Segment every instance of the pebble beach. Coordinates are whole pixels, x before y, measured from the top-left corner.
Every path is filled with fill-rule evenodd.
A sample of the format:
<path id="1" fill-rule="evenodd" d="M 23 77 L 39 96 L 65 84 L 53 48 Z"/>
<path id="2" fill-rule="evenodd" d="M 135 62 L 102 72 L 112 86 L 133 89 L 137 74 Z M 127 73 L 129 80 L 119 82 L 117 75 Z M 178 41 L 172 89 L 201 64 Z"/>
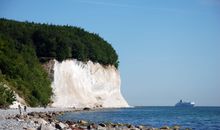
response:
<path id="1" fill-rule="evenodd" d="M 57 120 L 57 116 L 64 114 L 66 112 L 82 111 L 83 109 L 70 109 L 64 108 L 66 109 L 54 108 L 29 108 L 28 107 L 27 112 L 21 111 L 24 112 L 20 115 L 18 109 L 8 109 L 6 110 L 0 109 L 0 130 L 155 130 L 159 129 L 174 130 L 178 130 L 179 126 L 170 127 L 166 126 L 164 126 L 160 128 L 151 128 L 143 126 L 134 126 L 130 124 L 123 124 L 117 123 L 119 124 L 107 123 L 102 122 L 104 123 L 97 124 L 83 120 L 80 120 L 76 122 L 71 121 L 67 121 L 63 122 Z M 87 111 L 91 109 L 84 109 L 85 110 Z"/>
<path id="2" fill-rule="evenodd" d="M 72 111 L 72 109 L 68 109 L 52 108 L 29 108 L 28 107 L 27 112 L 22 111 L 22 115 L 21 116 L 18 109 L 0 109 L 0 130 L 22 130 L 26 129 L 30 130 L 39 129 L 40 125 L 41 127 L 42 122 L 39 121 L 44 118 L 28 118 L 31 117 L 29 114 L 34 112 L 35 113 L 54 113 L 58 114 L 65 111 Z M 41 123 L 38 123 L 39 122 Z"/>

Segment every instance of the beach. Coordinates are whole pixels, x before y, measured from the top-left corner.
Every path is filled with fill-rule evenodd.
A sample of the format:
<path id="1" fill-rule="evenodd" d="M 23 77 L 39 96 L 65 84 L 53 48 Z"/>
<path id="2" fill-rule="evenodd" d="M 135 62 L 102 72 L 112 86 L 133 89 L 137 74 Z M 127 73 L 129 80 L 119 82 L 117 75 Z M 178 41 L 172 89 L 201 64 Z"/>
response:
<path id="1" fill-rule="evenodd" d="M 0 109 L 0 130 L 6 129 L 7 130 L 21 130 L 28 129 L 30 130 L 39 129 L 42 124 L 46 124 L 45 125 L 50 124 L 48 123 L 43 120 L 44 117 L 40 117 L 36 118 L 31 116 L 30 114 L 32 113 L 36 113 L 36 115 L 38 115 L 37 113 L 54 113 L 54 116 L 56 116 L 59 114 L 60 114 L 65 111 L 73 111 L 73 109 L 69 109 L 65 108 L 66 109 L 56 108 L 27 108 L 27 112 L 24 112 L 22 109 L 22 113 L 21 116 L 18 109 Z"/>
<path id="2" fill-rule="evenodd" d="M 88 108 L 80 109 L 72 109 L 64 108 L 66 109 L 56 108 L 27 108 L 27 112 L 23 112 L 20 116 L 18 109 L 8 109 L 6 110 L 0 109 L 0 130 L 84 130 L 85 129 L 90 130 L 144 130 L 165 129 L 171 129 L 176 130 L 180 128 L 177 126 L 172 127 L 164 126 L 160 128 L 146 127 L 147 126 L 137 125 L 126 124 L 114 123 L 109 122 L 107 123 L 105 122 L 97 124 L 92 122 L 89 122 L 85 120 L 71 121 L 59 121 L 57 120 L 57 116 L 64 114 L 66 112 L 87 111 L 94 111 Z"/>

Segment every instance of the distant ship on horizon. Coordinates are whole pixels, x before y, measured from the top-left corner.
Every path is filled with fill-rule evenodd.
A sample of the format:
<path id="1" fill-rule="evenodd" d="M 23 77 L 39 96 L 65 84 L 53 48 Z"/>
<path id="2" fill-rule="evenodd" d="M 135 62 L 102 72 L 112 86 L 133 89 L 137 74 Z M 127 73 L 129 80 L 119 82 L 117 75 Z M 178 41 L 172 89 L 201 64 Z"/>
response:
<path id="1" fill-rule="evenodd" d="M 175 104 L 175 107 L 194 107 L 195 103 L 193 102 L 185 102 L 182 100 L 179 101 L 179 102 Z"/>

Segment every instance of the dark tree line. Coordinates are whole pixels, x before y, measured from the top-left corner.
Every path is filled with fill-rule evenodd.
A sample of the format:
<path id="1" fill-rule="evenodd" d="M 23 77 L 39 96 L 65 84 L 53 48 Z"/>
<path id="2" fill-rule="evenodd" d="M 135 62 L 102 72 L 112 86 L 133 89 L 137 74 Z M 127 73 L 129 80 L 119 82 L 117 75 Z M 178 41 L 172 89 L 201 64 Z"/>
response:
<path id="1" fill-rule="evenodd" d="M 98 35 L 93 33 L 90 33 L 81 28 L 69 26 L 60 26 L 56 25 L 40 24 L 25 22 L 20 22 L 9 20 L 4 19 L 0 19 L 0 32 L 10 37 L 18 42 L 18 44 L 30 44 L 34 46 L 37 54 L 38 58 L 44 57 L 48 57 L 55 58 L 60 61 L 69 58 L 74 58 L 85 62 L 89 60 L 100 63 L 104 65 L 115 65 L 115 67 L 118 67 L 118 56 L 112 46 Z"/>

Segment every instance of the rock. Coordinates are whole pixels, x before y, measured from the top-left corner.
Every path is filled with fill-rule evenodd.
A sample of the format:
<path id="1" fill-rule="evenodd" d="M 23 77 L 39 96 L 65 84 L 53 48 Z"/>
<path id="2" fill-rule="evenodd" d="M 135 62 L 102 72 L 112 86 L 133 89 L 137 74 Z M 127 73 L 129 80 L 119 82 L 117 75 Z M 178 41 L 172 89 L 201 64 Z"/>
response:
<path id="1" fill-rule="evenodd" d="M 23 119 L 27 116 L 23 115 L 20 115 L 18 114 L 14 117 L 16 118 Z"/>
<path id="2" fill-rule="evenodd" d="M 40 113 L 39 116 L 41 118 L 45 118 L 46 116 L 46 114 L 44 113 Z"/>
<path id="3" fill-rule="evenodd" d="M 46 113 L 46 115 L 48 118 L 52 118 L 52 114 L 50 113 Z"/>
<path id="4" fill-rule="evenodd" d="M 92 128 L 97 129 L 98 126 L 95 124 L 93 123 L 91 124 Z"/>
<path id="5" fill-rule="evenodd" d="M 25 130 L 38 130 L 40 129 L 32 128 L 22 128 Z"/>
<path id="6" fill-rule="evenodd" d="M 37 119 L 36 120 L 38 124 L 43 124 L 44 125 L 48 124 L 48 122 L 41 118 Z"/>
<path id="7" fill-rule="evenodd" d="M 37 129 L 40 130 L 55 130 L 56 128 L 49 124 L 50 125 L 47 125 L 41 124 L 39 128 Z"/>
<path id="8" fill-rule="evenodd" d="M 25 120 L 23 119 L 16 118 L 17 121 L 22 122 Z"/>
<path id="9" fill-rule="evenodd" d="M 146 128 L 146 130 L 158 130 L 158 128 Z"/>
<path id="10" fill-rule="evenodd" d="M 59 121 L 55 119 L 52 121 L 55 123 L 59 123 Z"/>
<path id="11" fill-rule="evenodd" d="M 29 120 L 28 123 L 30 124 L 34 124 L 34 121 L 33 120 Z"/>
<path id="12" fill-rule="evenodd" d="M 76 123 L 72 121 L 71 121 L 66 121 L 65 123 L 69 125 L 72 125 Z"/>
<path id="13" fill-rule="evenodd" d="M 167 126 L 164 126 L 159 129 L 166 130 L 171 129 Z"/>
<path id="14" fill-rule="evenodd" d="M 106 124 L 102 123 L 100 123 L 99 126 L 104 127 L 106 127 Z"/>
<path id="15" fill-rule="evenodd" d="M 87 111 L 92 109 L 88 107 L 84 107 L 86 108 L 83 108 L 83 110 L 87 110 Z"/>
<path id="16" fill-rule="evenodd" d="M 28 113 L 28 116 L 36 117 L 38 115 L 34 112 L 30 112 L 32 113 Z"/>
<path id="17" fill-rule="evenodd" d="M 88 123 L 88 122 L 84 120 L 80 120 L 77 122 L 81 124 L 79 125 L 87 125 Z"/>
<path id="18" fill-rule="evenodd" d="M 135 128 L 135 126 L 131 125 L 126 126 L 129 128 Z"/>
<path id="19" fill-rule="evenodd" d="M 60 122 L 55 124 L 55 128 L 62 130 L 62 129 L 67 128 L 67 125 L 63 124 L 65 123 Z"/>
<path id="20" fill-rule="evenodd" d="M 137 126 L 138 129 L 145 129 L 145 127 L 141 125 Z"/>
<path id="21" fill-rule="evenodd" d="M 178 125 L 174 126 L 171 128 L 174 130 L 179 130 L 180 128 L 180 126 L 176 126 Z"/>
<path id="22" fill-rule="evenodd" d="M 132 128 L 128 129 L 128 127 L 126 126 L 122 126 L 118 128 L 115 129 L 126 130 L 135 130 Z"/>
<path id="23" fill-rule="evenodd" d="M 93 123 L 89 125 L 88 124 L 87 129 L 97 129 L 99 127 L 95 124 Z"/>
<path id="24" fill-rule="evenodd" d="M 118 123 L 118 124 L 116 125 L 120 127 L 124 125 L 120 123 Z"/>
<path id="25" fill-rule="evenodd" d="M 48 120 L 51 124 L 54 120 L 52 118 L 48 118 Z"/>
<path id="26" fill-rule="evenodd" d="M 107 130 L 107 128 L 105 127 L 101 127 L 103 126 L 98 125 L 97 129 L 100 130 Z"/>
<path id="27" fill-rule="evenodd" d="M 50 124 L 55 127 L 55 123 L 53 122 L 50 123 Z"/>
<path id="28" fill-rule="evenodd" d="M 72 127 L 78 127 L 78 124 L 68 124 Z"/>
<path id="29" fill-rule="evenodd" d="M 78 124 L 74 124 L 69 126 L 71 130 L 84 130 L 77 125 Z"/>
<path id="30" fill-rule="evenodd" d="M 86 127 L 88 128 L 86 129 L 93 129 L 91 125 L 90 125 Z"/>
<path id="31" fill-rule="evenodd" d="M 113 128 L 117 128 L 118 126 L 116 124 L 112 124 L 112 126 Z"/>
<path id="32" fill-rule="evenodd" d="M 83 129 L 84 130 L 88 129 L 87 128 L 87 126 L 80 126 L 79 128 Z"/>
<path id="33" fill-rule="evenodd" d="M 56 112 L 52 112 L 52 116 L 56 116 L 58 114 Z"/>

